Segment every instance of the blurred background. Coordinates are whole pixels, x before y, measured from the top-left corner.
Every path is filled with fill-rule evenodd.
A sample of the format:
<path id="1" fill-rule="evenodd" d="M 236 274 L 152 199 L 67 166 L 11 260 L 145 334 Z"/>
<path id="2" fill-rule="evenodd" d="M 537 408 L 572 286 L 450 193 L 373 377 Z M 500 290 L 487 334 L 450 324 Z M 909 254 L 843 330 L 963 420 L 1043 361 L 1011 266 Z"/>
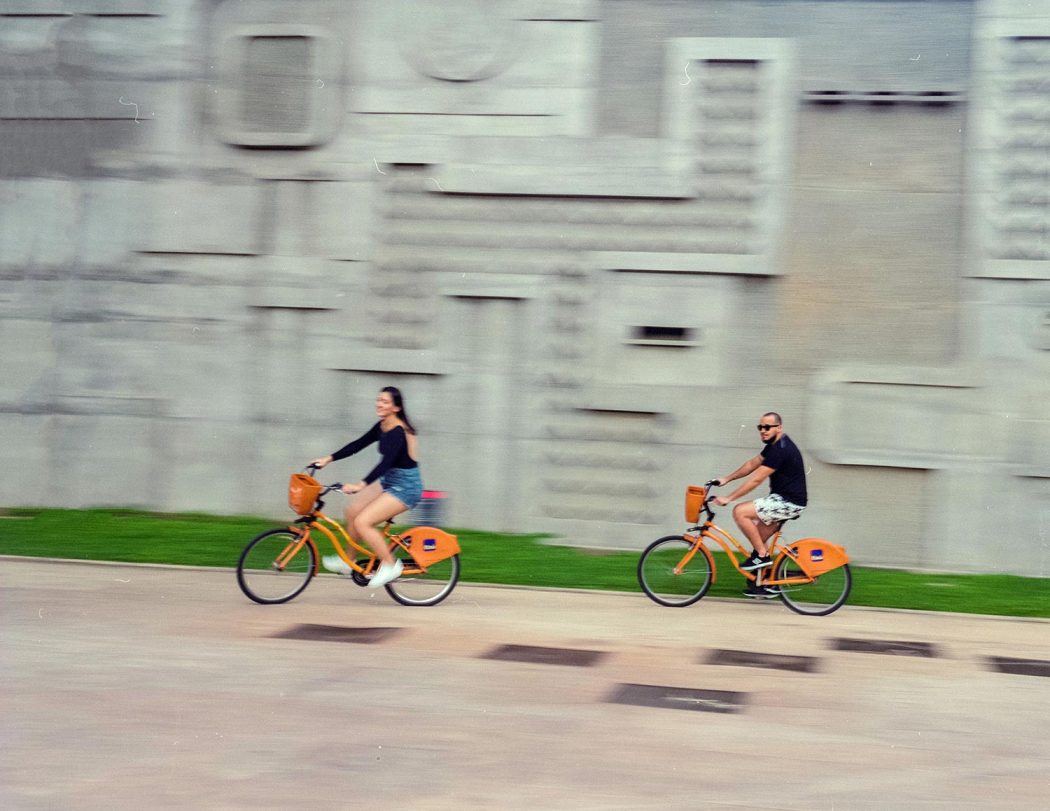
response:
<path id="1" fill-rule="evenodd" d="M 684 487 L 728 473 L 759 450 L 755 424 L 763 411 L 778 410 L 809 464 L 810 507 L 791 533 L 836 539 L 861 563 L 917 568 L 1050 573 L 1050 0 L 443 0 L 0 0 L 0 505 L 127 505 L 152 509 L 284 515 L 286 475 L 368 429 L 378 388 L 396 384 L 421 435 L 425 486 L 447 492 L 444 521 L 453 526 L 554 533 L 567 543 L 632 549 L 681 528 Z M 375 464 L 369 452 L 328 470 L 348 481 Z"/>

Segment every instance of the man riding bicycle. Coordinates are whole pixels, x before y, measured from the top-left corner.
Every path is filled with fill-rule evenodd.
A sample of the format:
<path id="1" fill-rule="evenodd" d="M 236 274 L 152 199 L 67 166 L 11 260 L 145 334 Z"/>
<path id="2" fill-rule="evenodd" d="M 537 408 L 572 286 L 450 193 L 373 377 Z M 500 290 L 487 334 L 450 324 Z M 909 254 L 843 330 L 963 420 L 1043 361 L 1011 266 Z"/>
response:
<path id="1" fill-rule="evenodd" d="M 733 510 L 733 516 L 740 529 L 751 543 L 754 551 L 740 567 L 743 571 L 755 571 L 772 566 L 766 542 L 779 528 L 782 522 L 799 516 L 808 504 L 808 498 L 804 463 L 800 450 L 784 431 L 780 415 L 775 412 L 764 413 L 757 426 L 763 446 L 759 454 L 750 459 L 732 473 L 717 480 L 718 486 L 748 476 L 747 481 L 738 487 L 728 496 L 712 499 L 716 505 L 725 506 L 752 491 L 768 478 L 770 483 L 770 492 L 768 496 L 737 504 Z M 777 590 L 769 587 L 756 587 L 752 582 L 745 593 L 751 596 L 777 596 Z"/>

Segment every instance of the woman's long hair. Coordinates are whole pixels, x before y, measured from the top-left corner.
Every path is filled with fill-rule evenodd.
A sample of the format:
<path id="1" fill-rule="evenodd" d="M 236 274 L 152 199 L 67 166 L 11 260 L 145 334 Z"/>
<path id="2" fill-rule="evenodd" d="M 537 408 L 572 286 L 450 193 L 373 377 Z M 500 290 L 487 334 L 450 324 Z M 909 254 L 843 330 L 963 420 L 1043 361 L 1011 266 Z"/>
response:
<path id="1" fill-rule="evenodd" d="M 408 429 L 409 433 L 413 434 L 417 433 L 408 416 L 405 410 L 402 394 L 398 388 L 391 386 L 387 386 L 380 391 L 390 394 L 394 404 L 399 410 L 399 417 L 404 422 Z"/>

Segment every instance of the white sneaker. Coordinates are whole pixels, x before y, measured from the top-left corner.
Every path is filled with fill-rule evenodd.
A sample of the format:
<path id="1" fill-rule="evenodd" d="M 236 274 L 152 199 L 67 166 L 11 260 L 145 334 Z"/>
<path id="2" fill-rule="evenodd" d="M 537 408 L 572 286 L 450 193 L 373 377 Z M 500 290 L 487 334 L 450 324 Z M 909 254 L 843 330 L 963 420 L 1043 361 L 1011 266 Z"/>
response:
<path id="1" fill-rule="evenodd" d="M 337 555 L 326 555 L 322 557 L 322 564 L 325 569 L 334 573 L 348 575 L 352 573 L 352 569 L 342 558 Z"/>
<path id="2" fill-rule="evenodd" d="M 401 574 L 403 570 L 403 563 L 399 560 L 395 560 L 393 564 L 382 563 L 379 567 L 368 583 L 369 588 L 378 588 L 398 578 Z"/>

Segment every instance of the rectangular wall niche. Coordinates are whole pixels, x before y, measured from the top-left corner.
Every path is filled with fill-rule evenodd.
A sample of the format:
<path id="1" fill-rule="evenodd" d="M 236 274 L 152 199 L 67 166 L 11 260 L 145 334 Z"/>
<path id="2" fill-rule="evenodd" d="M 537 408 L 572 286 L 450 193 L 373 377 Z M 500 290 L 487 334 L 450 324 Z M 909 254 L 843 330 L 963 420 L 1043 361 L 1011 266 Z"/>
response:
<path id="1" fill-rule="evenodd" d="M 342 53 L 326 30 L 318 26 L 293 24 L 234 25 L 221 31 L 222 39 L 215 43 L 221 78 L 217 92 L 212 99 L 213 111 L 220 135 L 226 142 L 241 146 L 277 149 L 316 146 L 328 140 L 341 123 Z"/>
<path id="2" fill-rule="evenodd" d="M 697 338 L 700 332 L 699 328 L 675 326 L 643 325 L 636 325 L 629 329 L 626 342 L 635 345 L 672 346 L 696 346 L 700 343 Z"/>
<path id="3" fill-rule="evenodd" d="M 723 279 L 687 272 L 668 272 L 616 270 L 601 275 L 596 301 L 593 335 L 595 343 L 593 351 L 607 383 L 614 385 L 680 385 L 682 380 L 703 379 L 713 384 L 718 374 L 718 357 L 710 345 L 731 308 L 732 284 Z"/>

